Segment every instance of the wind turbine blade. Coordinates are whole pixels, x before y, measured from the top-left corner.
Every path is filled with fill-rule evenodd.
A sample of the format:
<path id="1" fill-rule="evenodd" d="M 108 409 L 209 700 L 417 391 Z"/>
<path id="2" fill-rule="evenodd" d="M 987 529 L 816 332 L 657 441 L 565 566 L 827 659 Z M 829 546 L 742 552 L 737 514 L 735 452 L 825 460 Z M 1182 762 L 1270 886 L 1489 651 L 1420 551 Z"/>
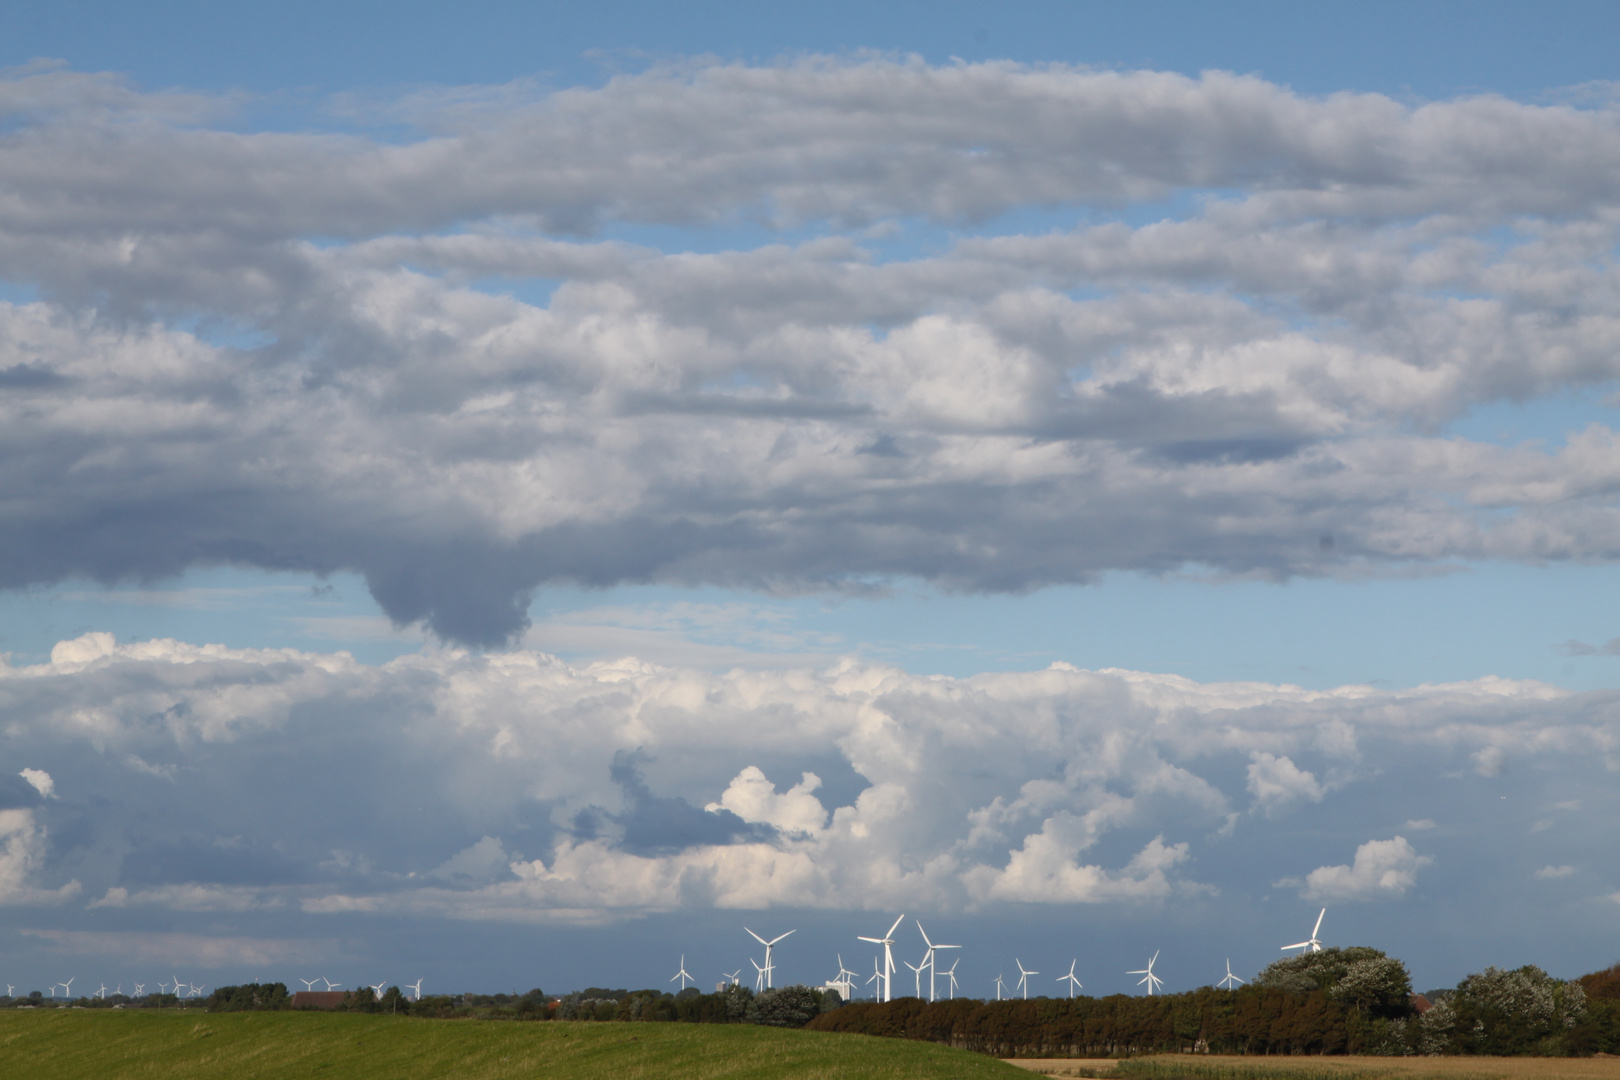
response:
<path id="1" fill-rule="evenodd" d="M 1325 916 L 1325 906 L 1321 911 L 1312 933 L 1312 939 L 1315 939 L 1319 933 L 1320 927 Z"/>
<path id="2" fill-rule="evenodd" d="M 928 937 L 919 920 L 918 920 L 917 924 L 920 933 L 931 950 L 935 947 Z"/>
<path id="3" fill-rule="evenodd" d="M 874 938 L 862 936 L 857 940 L 879 944 L 885 944 L 885 939 Z"/>
<path id="4" fill-rule="evenodd" d="M 791 930 L 767 943 L 766 944 L 773 946 L 788 936 L 797 931 L 796 930 Z"/>
<path id="5" fill-rule="evenodd" d="M 902 913 L 888 931 L 885 936 L 887 938 L 892 938 L 893 934 L 905 917 L 903 913 Z"/>
<path id="6" fill-rule="evenodd" d="M 762 944 L 769 944 L 768 942 L 750 929 L 745 926 L 745 931 L 755 938 L 758 941 Z"/>

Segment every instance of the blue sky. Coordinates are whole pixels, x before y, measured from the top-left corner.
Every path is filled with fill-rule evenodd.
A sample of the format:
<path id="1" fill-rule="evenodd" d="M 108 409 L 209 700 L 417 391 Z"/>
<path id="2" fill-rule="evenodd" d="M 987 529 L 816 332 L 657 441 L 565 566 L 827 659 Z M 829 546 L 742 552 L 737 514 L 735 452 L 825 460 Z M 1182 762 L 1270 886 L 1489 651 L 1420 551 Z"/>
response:
<path id="1" fill-rule="evenodd" d="M 114 980 L 185 964 L 216 982 L 326 970 L 489 989 L 662 982 L 650 947 L 730 970 L 745 962 L 740 921 L 804 924 L 783 965 L 800 979 L 902 909 L 964 940 L 972 994 L 1016 956 L 1056 974 L 1075 953 L 1104 993 L 1162 943 L 1173 990 L 1259 967 L 1328 905 L 1330 941 L 1387 947 L 1431 987 L 1491 964 L 1537 962 L 1566 977 L 1612 962 L 1583 944 L 1620 917 L 1612 856 L 1620 465 L 1613 168 L 1620 151 L 1607 4 L 507 5 L 67 5 L 15 9 L 0 20 L 0 187 L 0 405 L 5 411 L 0 629 L 9 788 L 0 789 L 0 979 L 43 985 L 75 967 Z M 1412 932 L 1436 905 L 1458 914 L 1439 936 Z M 514 965 L 508 934 L 543 960 Z M 190 812 L 230 792 L 238 811 Z"/>

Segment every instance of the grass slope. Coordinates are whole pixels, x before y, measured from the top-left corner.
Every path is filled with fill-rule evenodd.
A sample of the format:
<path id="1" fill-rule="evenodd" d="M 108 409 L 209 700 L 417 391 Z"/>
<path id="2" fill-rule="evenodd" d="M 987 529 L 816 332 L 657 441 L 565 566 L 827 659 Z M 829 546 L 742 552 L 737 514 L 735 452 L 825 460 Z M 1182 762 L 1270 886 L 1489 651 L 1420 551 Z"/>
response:
<path id="1" fill-rule="evenodd" d="M 490 1080 L 545 1077 L 549 1080 L 903 1080 L 943 1078 L 1029 1080 L 1031 1074 L 989 1058 L 930 1044 L 852 1035 L 725 1025 L 436 1021 L 361 1014 L 269 1013 L 206 1014 L 152 1011 L 24 1011 L 0 1010 L 0 1076 L 48 1080 Z"/>

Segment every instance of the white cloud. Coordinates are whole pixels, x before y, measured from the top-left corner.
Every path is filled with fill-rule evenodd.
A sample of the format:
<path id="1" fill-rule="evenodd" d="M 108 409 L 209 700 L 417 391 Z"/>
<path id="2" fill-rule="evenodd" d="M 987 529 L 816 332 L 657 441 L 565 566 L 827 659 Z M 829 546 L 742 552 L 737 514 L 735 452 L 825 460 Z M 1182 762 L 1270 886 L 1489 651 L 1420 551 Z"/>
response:
<path id="1" fill-rule="evenodd" d="M 1433 819 L 1422 819 L 1408 820 L 1402 825 L 1402 829 L 1406 831 L 1422 831 L 1434 829 L 1438 826 Z"/>
<path id="2" fill-rule="evenodd" d="M 223 886 L 190 882 L 179 884 L 137 889 L 134 893 L 122 886 L 110 887 L 103 896 L 87 905 L 88 909 L 104 908 L 155 907 L 178 911 L 241 912 L 283 906 L 284 900 L 260 888 Z"/>
<path id="3" fill-rule="evenodd" d="M 1418 855 L 1404 837 L 1396 836 L 1388 840 L 1366 842 L 1357 848 L 1352 865 L 1322 866 L 1310 872 L 1305 881 L 1304 898 L 1323 901 L 1382 899 L 1403 896 L 1416 882 L 1418 871 L 1434 862 L 1432 857 Z"/>
<path id="4" fill-rule="evenodd" d="M 1575 867 L 1568 865 L 1548 865 L 1536 871 L 1534 877 L 1541 880 L 1558 879 L 1570 876 L 1575 873 Z"/>
<path id="5" fill-rule="evenodd" d="M 28 768 L 24 768 L 19 774 L 26 782 L 36 789 L 43 798 L 56 798 L 54 780 L 47 771 Z"/>
<path id="6" fill-rule="evenodd" d="M 826 827 L 827 811 L 813 793 L 821 784 L 820 778 L 809 772 L 802 774 L 801 781 L 785 793 L 778 794 L 774 786 L 759 768 L 750 765 L 736 776 L 718 801 L 707 805 L 709 811 L 720 809 L 729 810 L 748 822 L 765 823 L 791 833 L 818 834 Z"/>
<path id="7" fill-rule="evenodd" d="M 33 809 L 6 809 L 0 811 L 0 905 L 27 905 L 56 903 L 70 898 L 78 893 L 81 885 L 75 880 L 53 891 L 33 886 L 33 880 L 44 867 L 46 851 L 46 831 L 36 822 Z"/>
<path id="8" fill-rule="evenodd" d="M 430 649 L 375 667 L 338 655 L 97 637 L 60 646 L 49 664 L 0 667 L 0 706 L 18 753 L 46 753 L 111 807 L 142 806 L 137 817 L 111 811 L 78 828 L 72 874 L 92 882 L 96 909 L 151 907 L 183 911 L 422 912 L 441 917 L 596 922 L 682 908 L 776 906 L 957 911 L 1003 903 L 1119 903 L 1200 891 L 1226 860 L 1199 856 L 1210 845 L 1253 842 L 1273 829 L 1266 816 L 1233 814 L 1245 791 L 1261 806 L 1319 801 L 1371 823 L 1389 812 L 1353 810 L 1392 762 L 1422 760 L 1439 775 L 1488 745 L 1531 761 L 1614 762 L 1620 740 L 1602 698 L 1501 678 L 1400 690 L 1196 682 L 1179 676 L 1069 666 L 945 679 L 849 658 L 828 667 L 704 671 L 629 660 L 573 665 L 542 653 Z M 1322 897 L 1402 895 L 1429 860 L 1399 838 L 1362 845 L 1352 865 L 1317 869 L 1301 887 Z M 43 836 L 56 802 L 8 814 L 3 880 L 12 903 L 48 902 L 67 874 Z M 1381 764 L 1330 787 L 1294 764 L 1297 755 L 1343 744 L 1351 730 L 1359 757 Z M 161 797 L 132 760 L 165 762 Z M 206 836 L 187 807 L 211 806 Z"/>
<path id="9" fill-rule="evenodd" d="M 1253 751 L 1247 772 L 1249 792 L 1255 797 L 1257 808 L 1270 812 L 1295 800 L 1304 799 L 1315 802 L 1321 802 L 1326 792 L 1311 772 L 1299 769 L 1287 755 L 1278 756 L 1264 751 Z"/>
<path id="10" fill-rule="evenodd" d="M 1494 778 L 1501 774 L 1506 765 L 1506 754 L 1500 746 L 1491 745 L 1480 749 L 1472 755 L 1475 770 L 1481 777 Z"/>

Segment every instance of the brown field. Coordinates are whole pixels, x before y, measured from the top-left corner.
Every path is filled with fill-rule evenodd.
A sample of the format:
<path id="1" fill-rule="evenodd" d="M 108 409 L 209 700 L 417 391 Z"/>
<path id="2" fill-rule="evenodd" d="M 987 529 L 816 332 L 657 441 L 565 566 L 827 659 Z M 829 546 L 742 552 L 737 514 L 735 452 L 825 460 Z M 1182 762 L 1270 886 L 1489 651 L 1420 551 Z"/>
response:
<path id="1" fill-rule="evenodd" d="M 1047 1076 L 1106 1077 L 1134 1080 L 1386 1080 L 1552 1080 L 1556 1078 L 1620 1080 L 1620 1057 L 1570 1058 L 1498 1058 L 1476 1057 L 1405 1058 L 1372 1057 L 1293 1057 L 1187 1056 L 1168 1055 L 1130 1059 L 1122 1062 L 1096 1059 L 1015 1059 L 1008 1062 Z"/>

